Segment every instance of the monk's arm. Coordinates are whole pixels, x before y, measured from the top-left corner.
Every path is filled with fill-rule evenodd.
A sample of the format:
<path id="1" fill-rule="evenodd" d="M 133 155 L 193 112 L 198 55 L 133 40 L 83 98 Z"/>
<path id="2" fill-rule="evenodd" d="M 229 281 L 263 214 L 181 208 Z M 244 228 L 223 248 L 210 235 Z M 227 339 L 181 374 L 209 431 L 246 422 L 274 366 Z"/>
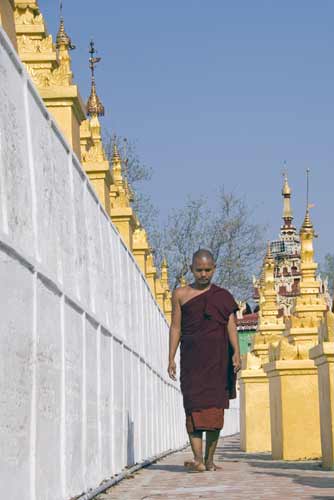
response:
<path id="1" fill-rule="evenodd" d="M 177 349 L 179 345 L 181 333 L 181 308 L 178 295 L 178 291 L 174 290 L 172 297 L 172 317 L 170 329 L 169 334 L 169 357 L 168 372 L 171 379 L 176 380 L 176 364 L 174 359 L 176 354 Z"/>
<path id="2" fill-rule="evenodd" d="M 238 336 L 235 316 L 232 312 L 232 314 L 230 314 L 227 327 L 229 339 L 233 349 L 234 353 L 232 358 L 233 362 L 234 370 L 236 373 L 240 368 L 241 363 L 240 358 L 240 352 Z"/>

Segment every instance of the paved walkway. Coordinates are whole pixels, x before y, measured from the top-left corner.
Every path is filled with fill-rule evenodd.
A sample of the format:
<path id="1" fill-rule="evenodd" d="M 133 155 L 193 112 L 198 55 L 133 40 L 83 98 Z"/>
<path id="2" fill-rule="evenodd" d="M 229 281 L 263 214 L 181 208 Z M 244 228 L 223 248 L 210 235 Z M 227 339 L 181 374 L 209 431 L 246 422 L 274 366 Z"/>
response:
<path id="1" fill-rule="evenodd" d="M 191 459 L 191 454 L 187 451 L 174 454 L 157 463 L 139 471 L 131 478 L 123 481 L 105 493 L 98 496 L 99 500 L 218 500 L 235 500 L 239 499 L 264 500 L 276 499 L 285 500 L 299 500 L 310 499 L 315 500 L 334 499 L 334 472 L 322 471 L 318 462 L 293 462 L 272 461 L 269 454 L 248 454 L 240 452 L 238 435 L 221 440 L 217 453 L 217 463 L 222 464 L 223 470 L 215 472 L 208 472 L 197 474 L 186 472 L 182 465 L 185 459 Z"/>

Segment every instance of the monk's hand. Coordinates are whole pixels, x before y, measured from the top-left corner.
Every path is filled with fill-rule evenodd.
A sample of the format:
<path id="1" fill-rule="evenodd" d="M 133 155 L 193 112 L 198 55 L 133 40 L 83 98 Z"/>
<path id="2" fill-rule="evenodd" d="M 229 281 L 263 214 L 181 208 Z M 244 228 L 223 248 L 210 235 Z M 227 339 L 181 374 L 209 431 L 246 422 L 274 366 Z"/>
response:
<path id="1" fill-rule="evenodd" d="M 237 352 L 233 354 L 232 359 L 234 369 L 234 373 L 236 373 L 240 370 L 241 366 L 241 361 L 240 354 Z"/>
<path id="2" fill-rule="evenodd" d="M 176 381 L 176 364 L 174 360 L 170 361 L 169 360 L 168 371 L 169 376 L 172 380 Z"/>

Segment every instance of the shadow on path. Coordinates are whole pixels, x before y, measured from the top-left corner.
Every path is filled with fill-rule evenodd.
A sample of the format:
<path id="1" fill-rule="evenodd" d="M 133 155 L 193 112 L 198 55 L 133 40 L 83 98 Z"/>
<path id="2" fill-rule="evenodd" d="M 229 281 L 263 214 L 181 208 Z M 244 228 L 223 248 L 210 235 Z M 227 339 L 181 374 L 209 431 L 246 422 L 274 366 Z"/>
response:
<path id="1" fill-rule="evenodd" d="M 263 476 L 288 479 L 296 484 L 305 487 L 321 489 L 333 490 L 333 496 L 311 496 L 315 500 L 334 500 L 334 473 L 321 469 L 321 462 L 316 460 L 304 461 L 290 461 L 272 460 L 270 453 L 247 453 L 240 451 L 239 436 L 234 436 L 224 447 L 224 440 L 217 450 L 217 459 L 221 462 L 237 461 L 246 464 L 253 469 L 252 473 L 258 477 Z"/>
<path id="2" fill-rule="evenodd" d="M 258 471 L 256 475 L 268 475 L 277 477 L 288 478 L 301 485 L 316 488 L 320 488 L 333 489 L 333 495 L 334 493 L 334 477 L 322 477 L 320 473 L 318 476 L 312 476 L 308 475 L 303 476 L 295 473 L 287 474 L 289 473 L 281 473 L 274 471 L 268 472 L 262 472 Z"/>
<path id="3" fill-rule="evenodd" d="M 170 464 L 163 465 L 163 463 L 157 463 L 149 466 L 149 469 L 155 471 L 153 470 L 160 471 L 172 472 L 179 473 L 185 473 L 186 470 L 184 466 L 182 465 L 168 465 Z"/>

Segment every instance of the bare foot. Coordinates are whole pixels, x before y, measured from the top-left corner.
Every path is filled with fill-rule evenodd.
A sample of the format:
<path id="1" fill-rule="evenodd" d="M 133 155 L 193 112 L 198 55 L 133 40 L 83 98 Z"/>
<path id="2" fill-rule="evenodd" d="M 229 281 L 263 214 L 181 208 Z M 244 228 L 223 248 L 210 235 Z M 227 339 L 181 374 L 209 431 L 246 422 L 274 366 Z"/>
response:
<path id="1" fill-rule="evenodd" d="M 191 461 L 186 461 L 185 460 L 184 465 L 188 470 L 190 472 L 204 472 L 206 469 L 205 465 L 201 462 Z"/>
<path id="2" fill-rule="evenodd" d="M 218 466 L 212 462 L 213 463 L 206 462 L 205 465 L 206 470 L 209 471 L 213 471 L 222 470 L 222 467 Z"/>

